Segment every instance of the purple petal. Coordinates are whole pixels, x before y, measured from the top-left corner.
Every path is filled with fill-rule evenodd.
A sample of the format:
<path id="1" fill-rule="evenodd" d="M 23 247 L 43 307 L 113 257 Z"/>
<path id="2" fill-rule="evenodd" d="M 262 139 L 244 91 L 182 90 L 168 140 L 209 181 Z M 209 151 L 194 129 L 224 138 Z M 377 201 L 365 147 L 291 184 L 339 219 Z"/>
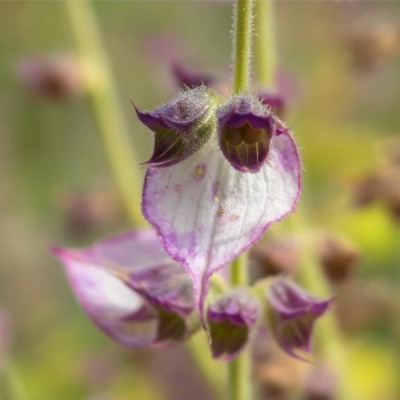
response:
<path id="1" fill-rule="evenodd" d="M 78 301 L 92 320 L 97 325 L 110 336 L 119 342 L 128 346 L 139 347 L 151 344 L 156 333 L 157 322 L 155 310 L 148 305 L 141 296 L 130 289 L 110 271 L 84 260 L 79 253 L 56 248 L 55 253 L 66 266 L 67 274 Z M 137 318 L 144 322 L 138 324 Z"/>
<path id="2" fill-rule="evenodd" d="M 193 294 L 190 280 L 184 270 L 166 254 L 155 232 L 150 230 L 139 230 L 116 235 L 101 241 L 85 249 L 80 250 L 54 249 L 55 253 L 66 267 L 66 271 L 78 301 L 93 321 L 109 335 L 122 344 L 134 347 L 150 345 L 165 345 L 184 338 L 189 332 L 190 328 L 185 321 L 193 309 Z"/>
<path id="3" fill-rule="evenodd" d="M 249 339 L 251 331 L 257 320 L 260 312 L 259 306 L 255 298 L 248 292 L 242 289 L 237 289 L 221 297 L 211 304 L 207 311 L 207 318 L 211 342 L 211 346 L 213 357 L 226 360 L 232 360 L 244 347 L 247 343 Z"/>
<path id="4" fill-rule="evenodd" d="M 331 299 L 325 300 L 318 299 L 290 281 L 285 279 L 276 279 L 267 290 L 268 314 L 271 330 L 276 340 L 283 350 L 294 357 L 301 358 L 296 353 L 297 350 L 311 352 L 311 343 L 313 330 L 316 320 L 326 312 L 332 300 Z"/>
<path id="5" fill-rule="evenodd" d="M 161 236 L 166 251 L 186 268 L 192 277 L 198 309 L 203 316 L 203 305 L 211 274 L 231 261 L 263 235 L 268 227 L 294 210 L 301 192 L 301 168 L 298 151 L 291 135 L 287 131 L 272 138 L 269 153 L 265 163 L 257 173 L 242 173 L 231 167 L 221 154 L 215 139 L 211 139 L 200 151 L 177 165 L 161 169 L 149 169 L 146 176 L 143 193 L 142 209 L 145 216 Z"/>

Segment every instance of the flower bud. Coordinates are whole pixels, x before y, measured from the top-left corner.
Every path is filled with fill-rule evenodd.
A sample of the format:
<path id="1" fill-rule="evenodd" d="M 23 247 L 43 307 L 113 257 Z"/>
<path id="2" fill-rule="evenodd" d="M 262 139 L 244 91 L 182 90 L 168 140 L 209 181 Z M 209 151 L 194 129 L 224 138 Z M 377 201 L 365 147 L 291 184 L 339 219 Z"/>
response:
<path id="1" fill-rule="evenodd" d="M 267 91 L 263 91 L 258 93 L 258 97 L 263 104 L 270 107 L 272 112 L 281 118 L 285 116 L 285 113 L 287 106 L 285 97 L 280 93 L 278 92 Z"/>
<path id="2" fill-rule="evenodd" d="M 276 124 L 273 116 L 269 108 L 261 103 L 256 97 L 246 94 L 234 97 L 229 102 L 219 109 L 217 113 L 218 121 L 218 136 L 220 147 L 224 155 L 234 168 L 242 172 L 257 172 L 262 166 L 266 160 L 269 153 L 271 140 L 276 132 Z"/>
<path id="3" fill-rule="evenodd" d="M 193 88 L 198 87 L 203 85 L 206 86 L 210 86 L 215 80 L 211 77 L 203 74 L 197 73 L 192 72 L 185 68 L 182 64 L 178 62 L 174 62 L 171 66 L 172 73 L 178 85 L 182 88 Z"/>
<path id="4" fill-rule="evenodd" d="M 299 350 L 307 352 L 311 352 L 311 342 L 314 325 L 317 319 L 325 313 L 332 300 L 321 300 L 311 295 L 289 280 L 283 279 L 276 279 L 269 287 L 267 291 L 267 316 L 271 330 L 276 340 L 283 350 L 295 358 L 301 358 L 295 353 Z"/>
<path id="5" fill-rule="evenodd" d="M 169 102 L 153 111 L 145 112 L 136 109 L 137 115 L 141 122 L 153 131 L 155 135 L 155 142 L 153 154 L 147 164 L 151 167 L 165 167 L 173 165 L 187 158 L 201 148 L 207 141 L 215 129 L 215 101 L 212 94 L 204 86 L 182 92 Z"/>
<path id="6" fill-rule="evenodd" d="M 253 328 L 258 318 L 260 310 L 259 305 L 255 298 L 248 292 L 243 289 L 236 289 L 217 299 L 214 303 L 209 306 L 207 313 L 207 319 L 211 341 L 211 346 L 213 357 L 226 360 L 230 360 L 240 353 L 248 341 Z"/>
<path id="7" fill-rule="evenodd" d="M 359 253 L 352 243 L 342 237 L 331 234 L 324 234 L 319 238 L 317 251 L 323 268 L 325 273 L 331 282 L 338 284 L 346 280 L 352 273 L 359 259 Z"/>

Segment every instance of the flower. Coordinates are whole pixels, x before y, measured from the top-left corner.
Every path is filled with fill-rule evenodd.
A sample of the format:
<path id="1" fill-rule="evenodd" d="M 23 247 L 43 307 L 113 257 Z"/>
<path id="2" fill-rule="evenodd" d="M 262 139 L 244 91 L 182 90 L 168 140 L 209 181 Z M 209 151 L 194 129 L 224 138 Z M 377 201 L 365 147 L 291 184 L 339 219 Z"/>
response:
<path id="1" fill-rule="evenodd" d="M 237 356 L 247 343 L 260 313 L 259 303 L 249 292 L 241 288 L 230 291 L 220 297 L 210 305 L 207 311 L 207 319 L 211 341 L 211 348 L 213 357 L 226 360 L 231 360 Z"/>
<path id="2" fill-rule="evenodd" d="M 172 258 L 184 266 L 192 278 L 197 309 L 202 316 L 204 309 L 204 301 L 208 288 L 211 274 L 230 262 L 260 238 L 269 226 L 294 211 L 301 191 L 301 166 L 297 147 L 289 130 L 263 105 L 253 96 L 246 94 L 235 96 L 216 110 L 220 99 L 202 87 L 186 91 L 163 107 L 145 115 L 152 117 L 148 119 L 138 114 L 142 121 L 156 133 L 155 154 L 151 159 L 144 183 L 142 205 L 143 214 L 160 236 L 165 249 Z M 220 142 L 230 135 L 229 129 L 249 130 L 251 137 L 254 133 L 261 153 L 257 156 L 255 146 L 251 147 L 252 155 L 245 159 L 235 156 Z M 168 124 L 171 134 L 182 138 L 181 150 L 164 158 L 167 145 L 161 158 L 156 130 Z M 169 121 L 164 110 L 177 110 L 177 103 L 186 113 L 174 113 L 173 124 Z M 182 137 L 190 138 L 185 144 Z M 198 128 L 201 133 L 200 138 L 196 132 Z M 214 112 L 217 117 L 212 124 Z"/>
<path id="3" fill-rule="evenodd" d="M 223 154 L 233 167 L 242 172 L 257 172 L 264 164 L 269 152 L 270 143 L 273 136 L 277 134 L 277 126 L 276 121 L 268 108 L 263 106 L 255 97 L 249 95 L 233 97 L 230 101 L 218 110 L 218 134 L 219 144 Z"/>
<path id="4" fill-rule="evenodd" d="M 307 352 L 311 352 L 311 343 L 313 328 L 316 320 L 326 312 L 331 302 L 331 299 L 325 300 L 318 299 L 290 281 L 286 279 L 281 278 L 273 281 L 267 291 L 267 316 L 272 333 L 276 340 L 283 350 L 293 357 L 300 358 L 295 352 L 299 350 Z"/>
<path id="5" fill-rule="evenodd" d="M 94 323 L 110 336 L 122 344 L 133 347 L 170 345 L 187 338 L 194 328 L 190 318 L 193 308 L 193 295 L 191 282 L 184 270 L 165 253 L 155 232 L 151 230 L 136 230 L 112 236 L 84 249 L 74 249 L 54 248 L 53 252 L 65 266 L 66 272 L 77 299 Z"/>

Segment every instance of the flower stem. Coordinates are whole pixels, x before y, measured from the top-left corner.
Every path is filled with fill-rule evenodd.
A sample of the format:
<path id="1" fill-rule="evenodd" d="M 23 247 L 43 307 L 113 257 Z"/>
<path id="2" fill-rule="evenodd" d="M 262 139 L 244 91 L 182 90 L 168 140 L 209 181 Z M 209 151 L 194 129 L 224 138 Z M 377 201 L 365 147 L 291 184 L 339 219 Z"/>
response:
<path id="1" fill-rule="evenodd" d="M 228 368 L 229 399 L 230 400 L 249 400 L 251 397 L 251 361 L 249 348 L 241 352 L 237 358 L 229 363 Z M 232 286 L 247 285 L 248 281 L 247 266 L 247 258 L 246 253 L 242 253 L 237 259 L 232 262 L 230 280 Z"/>
<path id="2" fill-rule="evenodd" d="M 237 0 L 235 5 L 234 26 L 234 74 L 233 91 L 235 95 L 248 90 L 250 71 L 252 32 L 253 8 L 253 0 Z"/>
<path id="3" fill-rule="evenodd" d="M 144 220 L 140 212 L 141 194 L 141 184 L 142 178 L 139 173 L 138 165 L 132 152 L 128 137 L 128 133 L 120 110 L 117 93 L 113 80 L 109 60 L 103 47 L 101 38 L 92 7 L 91 3 L 86 0 L 66 0 L 65 3 L 78 49 L 85 64 L 85 76 L 89 86 L 88 90 L 96 120 L 101 134 L 105 151 L 124 205 L 131 219 L 135 225 L 144 225 Z"/>
<path id="4" fill-rule="evenodd" d="M 234 63 L 233 90 L 234 94 L 238 94 L 248 91 L 249 85 L 252 37 L 253 5 L 253 0 L 236 0 L 234 11 L 234 28 L 233 45 Z M 228 364 L 228 376 L 229 400 L 250 400 L 251 396 L 251 364 L 250 351 L 246 348 L 237 358 Z M 230 282 L 232 286 L 247 285 L 248 283 L 246 254 L 244 253 L 231 263 L 231 271 Z"/>
<path id="5" fill-rule="evenodd" d="M 277 58 L 276 43 L 274 18 L 275 16 L 273 0 L 256 0 L 256 25 L 257 29 L 255 41 L 256 64 L 255 62 L 257 82 L 263 87 L 273 88 L 275 84 L 275 79 L 277 68 Z"/>

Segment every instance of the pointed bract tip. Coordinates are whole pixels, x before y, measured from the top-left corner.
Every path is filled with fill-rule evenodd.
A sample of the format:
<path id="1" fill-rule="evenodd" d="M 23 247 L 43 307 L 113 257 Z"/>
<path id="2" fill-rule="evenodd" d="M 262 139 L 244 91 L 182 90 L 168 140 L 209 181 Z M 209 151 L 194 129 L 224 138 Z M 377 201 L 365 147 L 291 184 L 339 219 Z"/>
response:
<path id="1" fill-rule="evenodd" d="M 267 316 L 271 330 L 277 342 L 286 353 L 296 358 L 304 360 L 298 353 L 300 350 L 311 354 L 312 348 L 311 344 L 314 326 L 316 321 L 327 311 L 333 299 L 322 300 L 310 294 L 303 289 L 287 279 L 282 278 L 278 278 L 268 287 L 267 294 Z"/>

